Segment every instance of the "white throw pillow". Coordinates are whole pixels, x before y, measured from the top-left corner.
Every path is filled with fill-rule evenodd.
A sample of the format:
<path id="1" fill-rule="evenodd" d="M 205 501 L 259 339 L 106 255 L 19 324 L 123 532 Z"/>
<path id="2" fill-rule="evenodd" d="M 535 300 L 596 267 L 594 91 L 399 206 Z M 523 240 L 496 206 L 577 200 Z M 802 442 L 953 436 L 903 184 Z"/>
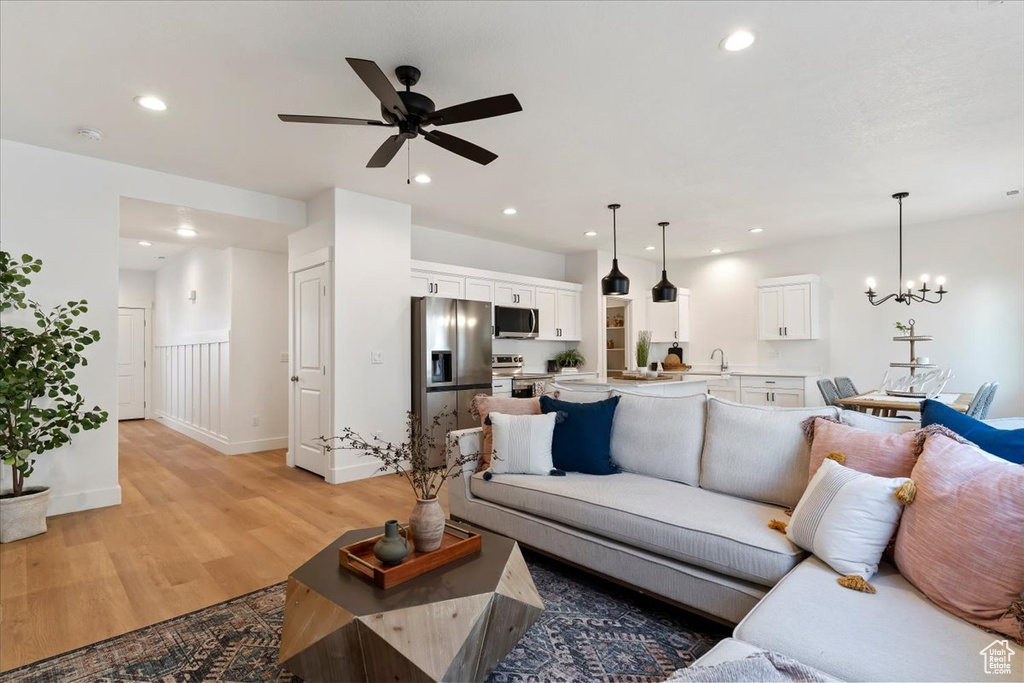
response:
<path id="1" fill-rule="evenodd" d="M 620 397 L 614 416 L 611 440 L 611 456 L 614 463 L 624 471 L 697 486 L 699 482 L 701 449 L 703 445 L 706 414 L 706 394 L 681 397 L 642 396 L 615 391 Z"/>
<path id="2" fill-rule="evenodd" d="M 491 423 L 493 438 L 493 449 L 490 470 L 491 474 L 518 474 L 549 475 L 553 469 L 552 442 L 558 412 L 539 415 L 512 415 L 491 412 L 487 417 Z"/>
<path id="3" fill-rule="evenodd" d="M 849 410 L 843 410 L 840 416 L 841 422 L 845 425 L 875 433 L 901 434 L 922 428 L 919 420 L 911 420 L 896 418 L 884 418 Z"/>
<path id="4" fill-rule="evenodd" d="M 813 554 L 844 576 L 855 575 L 867 580 L 876 572 L 883 552 L 894 534 L 904 505 L 896 496 L 896 491 L 910 479 L 877 477 L 848 468 L 831 459 L 826 459 L 809 483 L 786 528 L 786 535 L 792 542 Z"/>

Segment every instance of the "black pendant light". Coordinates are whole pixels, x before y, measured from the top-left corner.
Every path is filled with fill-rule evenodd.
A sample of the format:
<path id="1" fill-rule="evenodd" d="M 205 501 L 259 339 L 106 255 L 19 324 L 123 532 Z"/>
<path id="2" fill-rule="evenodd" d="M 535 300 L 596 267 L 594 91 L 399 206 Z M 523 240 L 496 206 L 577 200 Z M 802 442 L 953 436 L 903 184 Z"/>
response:
<path id="1" fill-rule="evenodd" d="M 604 296 L 625 295 L 629 293 L 629 278 L 622 273 L 619 269 L 617 259 L 617 237 L 616 214 L 617 209 L 621 207 L 619 204 L 611 204 L 607 207 L 613 211 L 613 261 L 612 268 L 608 275 L 602 279 L 602 291 Z"/>
<path id="2" fill-rule="evenodd" d="M 897 200 L 899 205 L 899 241 L 898 264 L 898 287 L 897 291 L 879 299 L 874 289 L 876 285 L 874 278 L 868 278 L 866 295 L 873 306 L 877 306 L 891 299 L 897 303 L 909 305 L 913 303 L 925 303 L 938 304 L 949 290 L 944 289 L 945 277 L 936 278 L 935 283 L 939 288 L 935 290 L 928 288 L 929 276 L 925 274 L 920 276 L 921 288 L 915 291 L 914 281 L 903 282 L 903 231 L 902 218 L 903 200 L 909 196 L 909 192 L 899 192 L 892 195 L 892 198 Z M 929 298 L 929 294 L 934 292 L 937 298 Z"/>
<path id="3" fill-rule="evenodd" d="M 652 298 L 654 303 L 665 302 L 675 302 L 677 299 L 677 288 L 667 279 L 666 262 L 666 244 L 665 231 L 669 223 L 667 222 L 662 222 L 658 224 L 662 229 L 663 245 L 663 268 L 661 281 L 656 284 L 652 289 Z"/>

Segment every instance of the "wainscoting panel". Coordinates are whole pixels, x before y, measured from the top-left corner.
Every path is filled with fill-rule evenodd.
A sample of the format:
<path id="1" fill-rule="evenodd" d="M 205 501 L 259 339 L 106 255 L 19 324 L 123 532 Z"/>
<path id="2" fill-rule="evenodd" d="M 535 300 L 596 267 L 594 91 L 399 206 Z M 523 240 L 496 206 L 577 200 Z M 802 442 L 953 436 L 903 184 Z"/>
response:
<path id="1" fill-rule="evenodd" d="M 168 424 L 204 442 L 210 440 L 222 445 L 229 444 L 227 419 L 228 413 L 228 378 L 230 346 L 228 340 L 156 346 L 157 379 L 156 383 L 157 415 Z"/>

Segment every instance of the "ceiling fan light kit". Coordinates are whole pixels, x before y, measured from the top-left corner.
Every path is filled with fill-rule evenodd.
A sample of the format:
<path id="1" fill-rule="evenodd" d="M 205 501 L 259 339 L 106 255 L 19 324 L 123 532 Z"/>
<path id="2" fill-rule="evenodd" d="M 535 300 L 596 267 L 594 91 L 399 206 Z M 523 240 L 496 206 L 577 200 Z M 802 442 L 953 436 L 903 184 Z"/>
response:
<path id="1" fill-rule="evenodd" d="M 658 224 L 662 228 L 663 256 L 663 267 L 661 281 L 656 284 L 652 289 L 652 300 L 656 303 L 675 302 L 677 299 L 677 288 L 667 279 L 666 252 L 666 242 L 665 233 L 669 222 L 662 222 Z"/>
<path id="2" fill-rule="evenodd" d="M 607 207 L 612 210 L 613 216 L 613 259 L 611 271 L 602 280 L 602 292 L 604 296 L 625 295 L 629 293 L 629 278 L 619 270 L 617 258 L 617 235 L 616 212 L 622 206 L 618 204 L 611 204 Z"/>
<path id="3" fill-rule="evenodd" d="M 905 290 L 901 290 L 880 298 L 874 290 L 876 283 L 872 277 L 867 279 L 867 289 L 865 293 L 869 301 L 873 306 L 877 306 L 891 299 L 898 303 L 909 305 L 914 302 L 935 304 L 939 303 L 948 291 L 944 288 L 945 278 L 941 277 L 936 278 L 937 290 L 933 290 L 928 287 L 929 275 L 921 275 L 921 288 L 915 291 L 914 281 L 906 281 Z M 909 192 L 899 192 L 892 195 L 892 198 L 897 200 L 899 205 L 899 236 L 898 279 L 899 286 L 903 287 L 903 239 L 902 216 L 903 199 L 909 196 Z M 938 298 L 929 298 L 928 294 L 934 291 Z"/>
<path id="4" fill-rule="evenodd" d="M 395 69 L 397 80 L 406 87 L 404 91 L 397 91 L 377 64 L 371 60 L 347 58 L 349 65 L 379 101 L 383 121 L 341 117 L 280 114 L 279 119 L 286 122 L 388 127 L 399 131 L 385 140 L 366 164 L 368 168 L 382 168 L 387 166 L 406 142 L 420 136 L 437 146 L 482 165 L 487 165 L 497 158 L 496 154 L 460 138 L 438 130 L 428 130 L 424 126 L 441 126 L 495 117 L 523 110 L 515 95 L 507 94 L 468 102 L 437 110 L 432 99 L 410 89 L 420 80 L 421 72 L 417 67 L 403 65 Z"/>

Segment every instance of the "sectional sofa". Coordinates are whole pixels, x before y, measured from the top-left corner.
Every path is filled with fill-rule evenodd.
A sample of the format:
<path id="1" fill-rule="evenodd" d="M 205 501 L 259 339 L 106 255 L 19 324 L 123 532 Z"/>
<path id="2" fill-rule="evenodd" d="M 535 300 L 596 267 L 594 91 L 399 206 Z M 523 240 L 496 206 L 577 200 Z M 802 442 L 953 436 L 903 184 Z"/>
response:
<path id="1" fill-rule="evenodd" d="M 810 449 L 800 425 L 810 415 L 837 417 L 853 426 L 878 431 L 901 431 L 918 426 L 907 420 L 885 420 L 833 408 L 779 409 L 745 406 L 701 395 L 676 398 L 641 396 L 617 391 L 621 396 L 612 426 L 612 458 L 623 471 L 605 476 L 570 473 L 563 477 L 503 474 L 487 480 L 470 462 L 448 492 L 452 517 L 507 535 L 528 546 L 695 612 L 736 626 L 733 637 L 718 644 L 697 663 L 705 665 L 742 657 L 760 650 L 775 651 L 819 670 L 827 678 L 867 681 L 1024 680 L 1024 652 L 1020 652 L 1008 676 L 985 675 L 980 651 L 997 637 L 944 611 L 915 589 L 892 565 L 884 564 L 872 581 L 878 592 L 874 595 L 848 590 L 836 584 L 837 573 L 767 525 L 797 503 L 807 483 Z M 480 451 L 480 428 L 451 433 L 463 454 Z M 600 400 L 609 394 L 562 391 L 561 400 Z"/>

